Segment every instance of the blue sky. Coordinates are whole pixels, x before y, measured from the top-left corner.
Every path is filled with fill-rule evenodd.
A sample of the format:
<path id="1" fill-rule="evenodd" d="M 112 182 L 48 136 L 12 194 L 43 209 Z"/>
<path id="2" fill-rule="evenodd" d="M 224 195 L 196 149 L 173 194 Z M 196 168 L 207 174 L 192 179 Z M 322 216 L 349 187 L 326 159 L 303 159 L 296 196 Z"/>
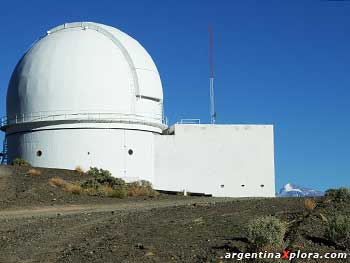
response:
<path id="1" fill-rule="evenodd" d="M 277 190 L 287 181 L 324 190 L 331 187 L 350 186 L 350 126 L 349 122 L 350 106 L 350 1 L 231 1 L 227 0 L 199 1 L 169 1 L 165 0 L 141 1 L 118 1 L 114 0 L 84 1 L 63 0 L 57 1 L 2 1 L 0 9 L 0 95 L 0 113 L 4 117 L 7 85 L 13 68 L 21 56 L 32 43 L 49 29 L 64 22 L 81 21 L 96 21 L 119 28 L 138 40 L 149 52 L 156 63 L 162 79 L 165 99 L 165 111 L 171 123 L 184 118 L 199 118 L 204 122 L 209 122 L 208 51 L 208 24 L 212 25 L 214 32 L 215 74 L 217 123 L 275 124 L 275 157 Z"/>

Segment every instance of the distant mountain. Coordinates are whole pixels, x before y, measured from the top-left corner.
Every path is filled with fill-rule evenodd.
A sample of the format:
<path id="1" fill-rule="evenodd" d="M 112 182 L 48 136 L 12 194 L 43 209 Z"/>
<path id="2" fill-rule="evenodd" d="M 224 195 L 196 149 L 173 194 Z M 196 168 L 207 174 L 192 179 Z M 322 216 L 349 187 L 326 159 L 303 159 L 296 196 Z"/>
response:
<path id="1" fill-rule="evenodd" d="M 324 192 L 316 190 L 309 188 L 302 187 L 292 184 L 289 183 L 285 185 L 276 196 L 279 197 L 306 197 L 323 196 L 324 194 Z"/>

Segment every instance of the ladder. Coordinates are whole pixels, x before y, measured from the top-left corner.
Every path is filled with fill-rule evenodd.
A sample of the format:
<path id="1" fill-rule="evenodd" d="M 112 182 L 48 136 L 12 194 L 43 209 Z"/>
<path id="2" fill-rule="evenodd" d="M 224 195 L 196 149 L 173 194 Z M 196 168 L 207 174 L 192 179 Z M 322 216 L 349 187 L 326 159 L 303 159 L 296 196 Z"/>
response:
<path id="1" fill-rule="evenodd" d="M 8 151 L 7 138 L 5 137 L 3 141 L 3 149 L 2 153 L 1 164 L 7 164 L 8 158 Z"/>

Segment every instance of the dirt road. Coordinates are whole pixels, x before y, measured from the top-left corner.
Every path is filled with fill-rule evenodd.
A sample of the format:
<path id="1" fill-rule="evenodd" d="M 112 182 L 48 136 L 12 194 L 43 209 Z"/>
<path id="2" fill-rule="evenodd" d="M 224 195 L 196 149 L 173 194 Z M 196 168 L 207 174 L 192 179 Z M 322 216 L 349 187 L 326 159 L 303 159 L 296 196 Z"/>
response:
<path id="1" fill-rule="evenodd" d="M 205 206 L 223 202 L 233 201 L 233 198 L 220 198 L 198 197 L 189 197 L 185 199 L 167 199 L 155 200 L 151 202 L 149 200 L 137 201 L 128 201 L 123 203 L 80 205 L 65 205 L 51 206 L 31 207 L 23 209 L 13 208 L 0 211 L 0 219 L 6 219 L 23 218 L 43 216 L 48 217 L 60 215 L 73 215 L 83 213 L 93 213 L 125 211 L 131 212 L 136 211 L 144 211 L 152 209 L 161 208 L 183 206 L 189 206 L 193 205 L 200 206 Z"/>

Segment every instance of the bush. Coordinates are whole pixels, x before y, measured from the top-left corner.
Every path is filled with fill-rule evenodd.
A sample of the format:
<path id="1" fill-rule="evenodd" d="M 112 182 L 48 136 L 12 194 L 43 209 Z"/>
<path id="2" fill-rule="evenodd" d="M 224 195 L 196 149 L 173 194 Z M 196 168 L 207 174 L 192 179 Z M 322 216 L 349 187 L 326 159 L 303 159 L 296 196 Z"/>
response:
<path id="1" fill-rule="evenodd" d="M 270 216 L 266 216 L 264 217 L 258 218 L 251 221 L 248 225 L 246 230 L 247 232 L 247 236 L 252 245 L 256 249 L 262 249 L 273 246 L 277 247 L 282 246 L 284 242 L 283 240 L 287 230 L 287 224 L 274 217 Z"/>
<path id="2" fill-rule="evenodd" d="M 153 189 L 152 184 L 149 182 L 145 180 L 140 180 L 142 181 L 138 181 L 128 184 L 128 195 L 131 196 L 144 196 L 153 197 L 159 195 L 159 193 Z"/>
<path id="3" fill-rule="evenodd" d="M 118 178 L 112 177 L 111 173 L 107 170 L 99 169 L 95 167 L 91 167 L 88 172 L 87 170 L 87 175 L 94 177 L 85 181 L 81 185 L 85 194 L 94 195 L 112 197 L 123 198 L 127 196 L 127 186 L 124 180 Z"/>
<path id="4" fill-rule="evenodd" d="M 107 185 L 115 189 L 123 187 L 126 187 L 126 184 L 124 180 L 120 178 L 116 178 L 112 176 L 110 172 L 107 170 L 99 169 L 95 167 L 91 167 L 87 173 L 88 175 L 94 177 L 93 179 L 88 180 L 83 183 L 82 187 L 90 187 L 97 188 L 101 186 L 99 185 Z"/>
<path id="5" fill-rule="evenodd" d="M 143 180 L 135 182 L 128 184 L 122 179 L 113 177 L 108 170 L 99 169 L 95 167 L 91 167 L 86 173 L 88 176 L 93 177 L 86 180 L 79 185 L 80 189 L 76 188 L 76 192 L 82 192 L 88 195 L 95 196 L 101 196 L 123 198 L 127 196 L 145 196 L 154 197 L 160 194 L 152 188 L 152 184 L 150 182 Z"/>
<path id="6" fill-rule="evenodd" d="M 75 194 L 81 194 L 83 191 L 82 187 L 78 184 L 74 183 L 69 183 L 63 179 L 59 177 L 54 177 L 49 180 L 49 184 L 52 186 L 57 187 L 63 187 L 63 190 L 70 193 Z"/>
<path id="7" fill-rule="evenodd" d="M 326 235 L 329 239 L 338 244 L 342 245 L 346 247 L 350 247 L 350 216 L 338 215 L 331 219 L 327 227 L 326 231 Z"/>
<path id="8" fill-rule="evenodd" d="M 343 188 L 335 189 L 330 189 L 326 191 L 325 195 L 326 199 L 328 199 L 334 201 L 342 202 L 345 201 L 349 201 L 350 199 L 350 191 L 348 188 L 342 187 Z"/>
<path id="9" fill-rule="evenodd" d="M 59 177 L 54 177 L 50 179 L 49 182 L 50 185 L 56 187 L 60 187 L 65 185 L 68 183 L 65 180 Z"/>
<path id="10" fill-rule="evenodd" d="M 82 187 L 80 185 L 71 183 L 66 183 L 64 186 L 64 191 L 74 194 L 81 194 L 83 191 Z"/>
<path id="11" fill-rule="evenodd" d="M 98 189 L 98 194 L 101 196 L 112 197 L 119 198 L 123 198 L 127 196 L 127 192 L 126 188 L 122 187 L 123 188 L 113 189 L 112 187 L 108 186 L 103 186 Z"/>
<path id="12" fill-rule="evenodd" d="M 41 171 L 40 171 L 36 169 L 31 169 L 29 170 L 28 170 L 26 174 L 32 176 L 40 176 L 42 174 Z"/>
<path id="13" fill-rule="evenodd" d="M 32 165 L 30 163 L 23 159 L 19 158 L 15 158 L 11 163 L 11 165 L 16 166 L 20 166 L 31 167 Z"/>
<path id="14" fill-rule="evenodd" d="M 89 179 L 81 183 L 81 187 L 85 189 L 93 189 L 97 190 L 98 188 L 102 186 L 99 182 L 94 179 Z"/>
<path id="15" fill-rule="evenodd" d="M 100 169 L 96 167 L 90 167 L 90 168 L 87 172 L 88 175 L 93 177 L 97 179 L 102 179 L 112 177 L 111 173 L 107 170 Z"/>
<path id="16" fill-rule="evenodd" d="M 118 198 L 125 198 L 127 195 L 127 190 L 124 188 L 121 188 L 117 189 L 113 189 L 113 191 L 108 195 L 109 197 Z"/>
<path id="17" fill-rule="evenodd" d="M 85 173 L 84 169 L 80 166 L 76 166 L 75 171 L 80 175 L 84 175 Z"/>
<path id="18" fill-rule="evenodd" d="M 117 198 L 123 198 L 127 196 L 127 189 L 125 188 L 113 189 L 112 187 L 105 185 L 101 185 L 97 188 L 93 188 L 89 187 L 85 188 L 81 187 L 83 193 L 84 193 L 91 196 L 112 197 Z"/>
<path id="19" fill-rule="evenodd" d="M 312 210 L 317 206 L 317 203 L 312 199 L 305 199 L 304 204 L 304 205 L 306 209 L 311 211 Z"/>

